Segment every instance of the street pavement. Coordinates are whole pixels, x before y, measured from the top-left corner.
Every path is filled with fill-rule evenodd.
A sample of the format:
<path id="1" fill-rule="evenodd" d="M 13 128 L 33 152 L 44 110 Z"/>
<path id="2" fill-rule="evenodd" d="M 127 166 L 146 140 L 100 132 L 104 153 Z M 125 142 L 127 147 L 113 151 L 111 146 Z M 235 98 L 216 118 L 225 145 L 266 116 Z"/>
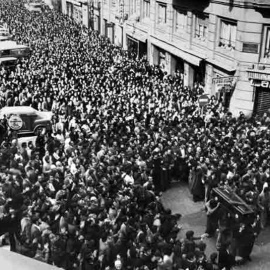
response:
<path id="1" fill-rule="evenodd" d="M 161 199 L 163 204 L 165 208 L 171 209 L 173 214 L 180 213 L 182 217 L 179 222 L 182 226 L 182 229 L 179 234 L 179 238 L 184 238 L 185 234 L 188 230 L 192 230 L 195 232 L 195 236 L 200 236 L 205 233 L 206 223 L 206 215 L 204 210 L 204 206 L 203 202 L 193 202 L 192 197 L 188 188 L 188 185 L 184 183 L 173 183 L 170 189 L 164 192 Z M 236 267 L 234 269 L 253 270 L 270 270 L 270 227 L 268 227 L 263 231 L 262 231 L 255 243 L 251 257 L 252 261 L 242 266 Z M 215 241 L 215 237 L 210 239 L 205 239 L 205 243 L 207 244 L 206 254 L 209 256 L 212 252 L 216 252 Z"/>

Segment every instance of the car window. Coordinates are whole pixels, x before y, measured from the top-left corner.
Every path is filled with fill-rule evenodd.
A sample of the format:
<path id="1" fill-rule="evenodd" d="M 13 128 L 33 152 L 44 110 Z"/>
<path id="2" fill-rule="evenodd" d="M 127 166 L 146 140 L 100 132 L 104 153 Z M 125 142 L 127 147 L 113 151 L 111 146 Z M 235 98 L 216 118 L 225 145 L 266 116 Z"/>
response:
<path id="1" fill-rule="evenodd" d="M 34 122 L 35 118 L 34 115 L 21 114 L 20 117 L 22 118 L 23 122 L 24 123 L 22 129 L 20 130 L 24 130 L 33 131 L 34 126 Z"/>

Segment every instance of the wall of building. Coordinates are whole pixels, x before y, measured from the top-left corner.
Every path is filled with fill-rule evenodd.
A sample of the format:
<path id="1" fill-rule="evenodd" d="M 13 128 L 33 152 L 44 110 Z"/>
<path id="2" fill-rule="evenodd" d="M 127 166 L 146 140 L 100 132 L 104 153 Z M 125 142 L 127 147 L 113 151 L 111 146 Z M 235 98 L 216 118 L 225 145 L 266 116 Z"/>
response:
<path id="1" fill-rule="evenodd" d="M 251 5 L 252 1 L 236 1 L 232 5 L 230 1 L 200 1 L 204 3 L 200 6 L 193 4 L 197 1 L 152 1 L 154 6 L 161 2 L 167 5 L 167 9 L 168 19 L 166 25 L 161 27 L 154 22 L 154 26 L 150 36 L 165 42 L 163 47 L 166 51 L 166 45 L 170 54 L 167 63 L 166 71 L 173 73 L 175 65 L 175 56 L 183 57 L 184 65 L 184 84 L 191 86 L 193 81 L 197 78 L 196 74 L 197 72 L 196 57 L 206 62 L 204 79 L 206 92 L 210 95 L 216 95 L 220 86 L 214 83 L 216 77 L 230 77 L 235 76 L 232 81 L 233 90 L 231 94 L 230 109 L 236 116 L 241 111 L 248 115 L 253 112 L 254 102 L 254 88 L 251 84 L 246 70 L 253 64 L 260 63 L 260 55 L 263 27 L 264 24 L 270 24 L 269 18 L 257 10 Z M 220 47 L 219 42 L 221 23 L 223 21 L 231 20 L 237 23 L 236 42 L 234 50 L 228 50 Z M 195 16 L 196 12 L 201 12 L 209 15 L 208 32 L 207 40 L 202 41 L 196 38 L 194 34 L 195 30 Z M 179 33 L 174 30 L 175 21 L 175 7 L 187 11 L 187 24 L 184 33 Z M 243 43 L 258 46 L 257 52 L 243 52 Z M 179 49 L 172 51 L 170 44 Z M 151 54 L 150 58 L 158 57 L 157 54 Z M 152 59 L 152 63 L 156 63 L 155 59 Z M 153 38 L 151 43 L 155 44 Z M 190 61 L 195 57 L 195 61 Z M 182 55 L 184 51 L 186 54 Z"/>

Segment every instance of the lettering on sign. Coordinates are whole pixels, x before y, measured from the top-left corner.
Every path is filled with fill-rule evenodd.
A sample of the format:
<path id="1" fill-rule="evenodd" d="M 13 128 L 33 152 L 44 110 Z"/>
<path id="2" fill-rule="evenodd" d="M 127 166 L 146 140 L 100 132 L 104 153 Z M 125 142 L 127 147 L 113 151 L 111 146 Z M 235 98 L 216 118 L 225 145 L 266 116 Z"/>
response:
<path id="1" fill-rule="evenodd" d="M 226 85 L 231 84 L 239 77 L 235 76 L 230 76 L 226 77 L 221 77 L 213 78 L 213 83 L 215 84 L 222 85 Z"/>
<path id="2" fill-rule="evenodd" d="M 266 81 L 252 80 L 251 85 L 255 87 L 270 88 L 270 81 Z"/>
<path id="3" fill-rule="evenodd" d="M 201 97 L 200 102 L 208 102 L 208 99 L 206 98 L 202 98 Z"/>
<path id="4" fill-rule="evenodd" d="M 269 81 L 262 81 L 261 83 L 261 87 L 265 88 L 269 88 Z"/>
<path id="5" fill-rule="evenodd" d="M 256 87 L 269 88 L 270 88 L 270 81 L 263 81 L 253 80 L 252 82 L 252 86 Z"/>

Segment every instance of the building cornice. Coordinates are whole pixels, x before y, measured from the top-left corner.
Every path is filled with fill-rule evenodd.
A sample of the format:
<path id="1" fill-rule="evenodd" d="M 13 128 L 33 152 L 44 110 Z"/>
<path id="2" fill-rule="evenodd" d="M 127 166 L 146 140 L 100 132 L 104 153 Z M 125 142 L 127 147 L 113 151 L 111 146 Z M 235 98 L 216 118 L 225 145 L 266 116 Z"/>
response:
<path id="1" fill-rule="evenodd" d="M 229 0 L 209 0 L 210 3 L 223 5 L 225 6 L 243 8 L 250 8 L 265 9 L 269 9 L 270 7 L 270 1 L 268 0 Z"/>
<path id="2" fill-rule="evenodd" d="M 256 0 L 231 0 L 233 1 L 225 0 L 210 0 L 210 2 L 214 4 L 218 4 L 231 7 L 246 8 L 254 8 L 254 1 Z"/>
<path id="3" fill-rule="evenodd" d="M 266 9 L 270 9 L 270 1 L 268 0 L 254 0 L 254 6 L 257 8 Z"/>

